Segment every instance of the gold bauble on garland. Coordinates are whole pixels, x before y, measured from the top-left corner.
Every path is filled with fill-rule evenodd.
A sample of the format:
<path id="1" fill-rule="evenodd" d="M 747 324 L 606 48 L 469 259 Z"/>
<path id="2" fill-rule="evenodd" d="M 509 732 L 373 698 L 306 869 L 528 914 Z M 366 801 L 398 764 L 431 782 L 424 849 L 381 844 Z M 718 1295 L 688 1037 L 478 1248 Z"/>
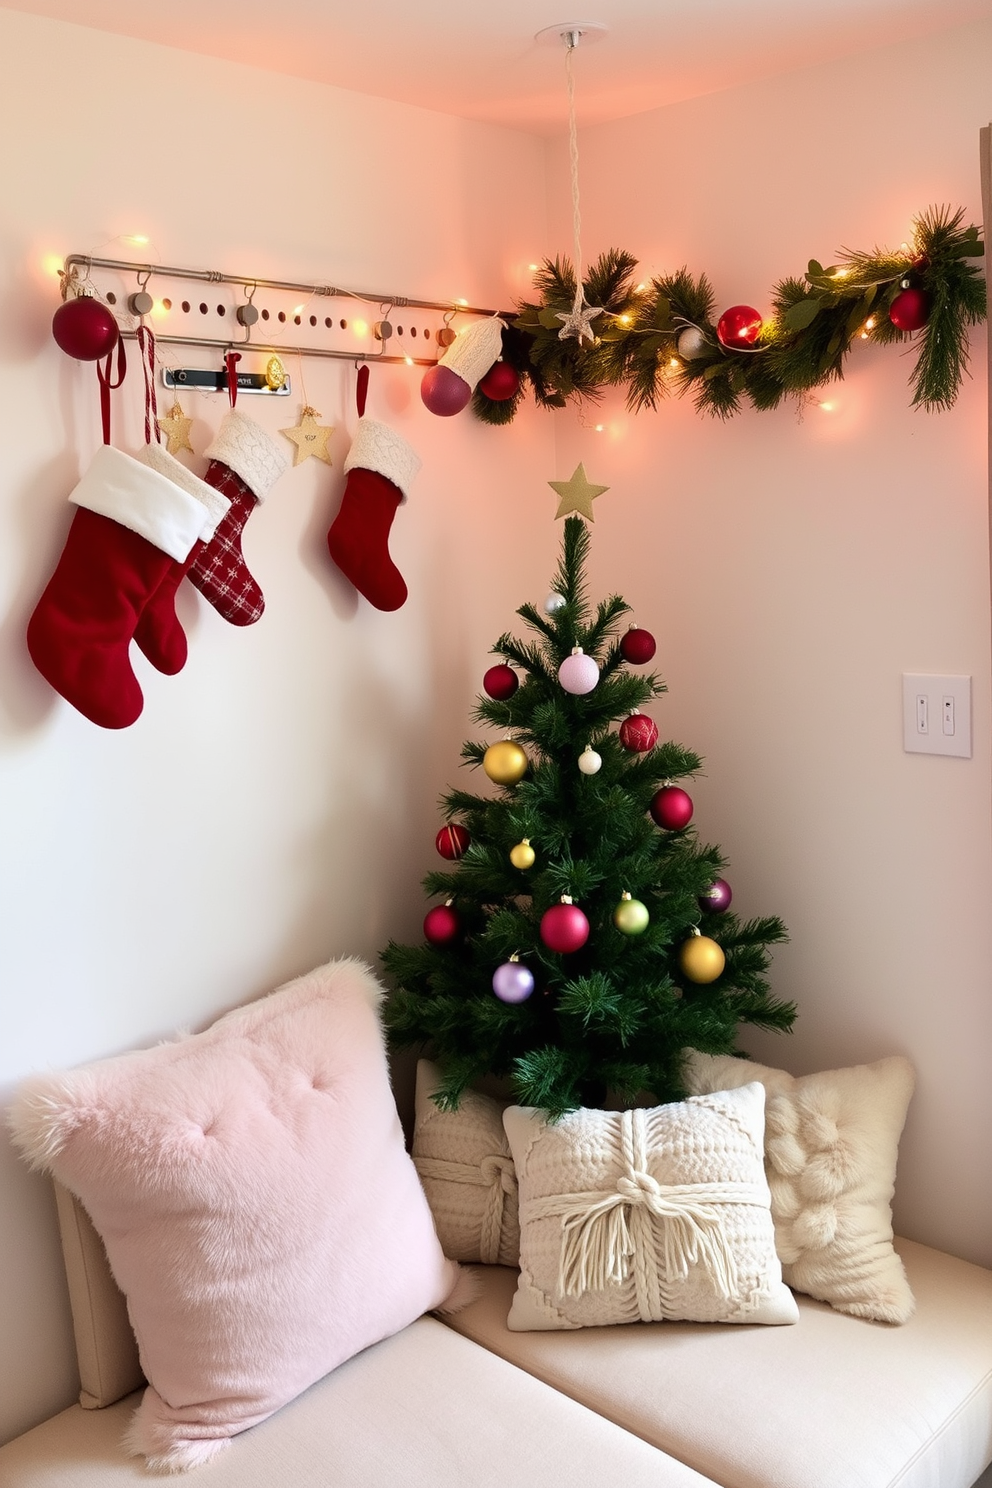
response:
<path id="1" fill-rule="evenodd" d="M 681 947 L 679 953 L 679 964 L 684 974 L 692 981 L 698 984 L 707 984 L 716 980 L 725 969 L 725 955 L 720 946 L 708 936 L 704 936 L 697 930 Z"/>
<path id="2" fill-rule="evenodd" d="M 490 779 L 500 785 L 512 785 L 517 783 L 526 772 L 529 763 L 527 755 L 521 746 L 512 740 L 502 740 L 488 747 L 483 757 L 483 769 Z"/>

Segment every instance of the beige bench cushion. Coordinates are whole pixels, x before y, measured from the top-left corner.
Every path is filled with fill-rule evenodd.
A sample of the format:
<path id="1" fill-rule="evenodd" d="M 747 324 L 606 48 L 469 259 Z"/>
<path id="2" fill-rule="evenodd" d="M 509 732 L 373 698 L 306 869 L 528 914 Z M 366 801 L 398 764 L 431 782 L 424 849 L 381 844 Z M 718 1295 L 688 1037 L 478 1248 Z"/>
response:
<path id="1" fill-rule="evenodd" d="M 600 1488 L 616 1482 L 627 1488 L 714 1488 L 706 1479 L 426 1317 L 346 1363 L 266 1421 L 234 1439 L 230 1447 L 190 1477 L 167 1480 L 220 1488 L 525 1488 L 566 1482 L 570 1488 Z M 0 1450 L 0 1483 L 7 1488 L 145 1488 L 157 1481 L 137 1459 L 124 1457 L 120 1442 L 137 1397 L 130 1397 L 103 1411 L 84 1411 L 76 1405 Z"/>
<path id="2" fill-rule="evenodd" d="M 447 1323 L 728 1488 L 968 1488 L 992 1458 L 992 1273 L 909 1241 L 898 1243 L 917 1302 L 916 1314 L 901 1327 L 853 1318 L 806 1297 L 799 1297 L 800 1321 L 790 1329 L 661 1322 L 560 1333 L 515 1333 L 505 1326 L 516 1285 L 515 1270 L 488 1268 L 481 1298 Z"/>

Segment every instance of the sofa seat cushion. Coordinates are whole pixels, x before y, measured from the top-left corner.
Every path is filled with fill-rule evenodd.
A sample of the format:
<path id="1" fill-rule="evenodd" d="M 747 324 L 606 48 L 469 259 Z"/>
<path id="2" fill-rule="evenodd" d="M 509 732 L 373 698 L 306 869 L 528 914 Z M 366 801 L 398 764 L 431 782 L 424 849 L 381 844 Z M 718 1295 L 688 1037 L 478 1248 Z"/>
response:
<path id="1" fill-rule="evenodd" d="M 506 1324 L 518 1278 L 514 1269 L 486 1268 L 481 1296 L 448 1324 L 728 1488 L 969 1488 L 992 1457 L 992 1272 L 909 1241 L 896 1242 L 917 1300 L 916 1314 L 901 1327 L 847 1316 L 807 1297 L 799 1297 L 800 1321 L 794 1328 L 771 1328 L 666 1322 L 637 1324 L 564 1333 L 511 1332 Z"/>
<path id="2" fill-rule="evenodd" d="M 619 1481 L 627 1488 L 714 1488 L 710 1481 L 429 1318 L 425 1318 L 356 1356 L 269 1419 L 234 1439 L 230 1449 L 203 1469 L 204 1488 L 387 1488 L 534 1488 L 535 1484 L 569 1483 L 570 1488 L 597 1488 Z M 75 1406 L 0 1449 L 0 1483 L 9 1488 L 144 1488 L 156 1480 L 137 1459 L 125 1455 L 121 1442 L 137 1397 L 130 1397 L 100 1412 Z"/>

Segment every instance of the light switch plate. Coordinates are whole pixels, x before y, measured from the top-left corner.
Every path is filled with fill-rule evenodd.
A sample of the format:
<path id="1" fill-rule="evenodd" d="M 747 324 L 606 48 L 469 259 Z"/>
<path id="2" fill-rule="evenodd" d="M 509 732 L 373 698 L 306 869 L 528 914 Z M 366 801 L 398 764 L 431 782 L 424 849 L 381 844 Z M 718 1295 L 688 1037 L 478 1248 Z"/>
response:
<path id="1" fill-rule="evenodd" d="M 967 758 L 972 756 L 971 699 L 971 677 L 957 675 L 903 674 L 903 704 L 904 750 L 908 752 L 935 754 Z"/>

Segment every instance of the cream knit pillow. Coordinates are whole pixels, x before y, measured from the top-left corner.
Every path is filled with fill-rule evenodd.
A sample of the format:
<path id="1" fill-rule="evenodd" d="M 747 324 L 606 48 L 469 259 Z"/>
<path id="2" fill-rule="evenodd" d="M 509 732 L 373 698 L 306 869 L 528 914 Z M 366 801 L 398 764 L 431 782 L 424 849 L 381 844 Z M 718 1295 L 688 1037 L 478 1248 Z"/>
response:
<path id="1" fill-rule="evenodd" d="M 869 1064 L 796 1078 L 784 1072 L 731 1056 L 709 1056 L 690 1050 L 686 1073 L 687 1087 L 698 1094 L 760 1081 L 766 1090 L 766 1164 L 778 1252 L 787 1284 L 846 1313 L 890 1323 L 904 1323 L 913 1313 L 915 1304 L 900 1258 L 893 1249 L 891 1209 L 899 1141 L 914 1083 L 914 1070 L 905 1058 L 894 1056 Z"/>
<path id="2" fill-rule="evenodd" d="M 418 1061 L 412 1155 L 433 1215 L 443 1253 L 453 1260 L 517 1266 L 520 1246 L 516 1179 L 513 1162 L 502 1124 L 503 1103 L 475 1091 L 465 1091 L 455 1111 L 441 1111 L 431 1097 L 440 1086 L 440 1070 L 428 1060 Z"/>
<path id="3" fill-rule="evenodd" d="M 774 1244 L 769 1194 L 763 1168 L 763 1087 L 756 1082 L 740 1089 L 652 1108 L 621 1112 L 577 1109 L 553 1125 L 535 1108 L 509 1107 L 503 1117 L 520 1187 L 521 1273 L 507 1323 L 510 1331 L 553 1330 L 661 1319 L 778 1324 L 798 1321 L 797 1304 L 784 1283 Z"/>

